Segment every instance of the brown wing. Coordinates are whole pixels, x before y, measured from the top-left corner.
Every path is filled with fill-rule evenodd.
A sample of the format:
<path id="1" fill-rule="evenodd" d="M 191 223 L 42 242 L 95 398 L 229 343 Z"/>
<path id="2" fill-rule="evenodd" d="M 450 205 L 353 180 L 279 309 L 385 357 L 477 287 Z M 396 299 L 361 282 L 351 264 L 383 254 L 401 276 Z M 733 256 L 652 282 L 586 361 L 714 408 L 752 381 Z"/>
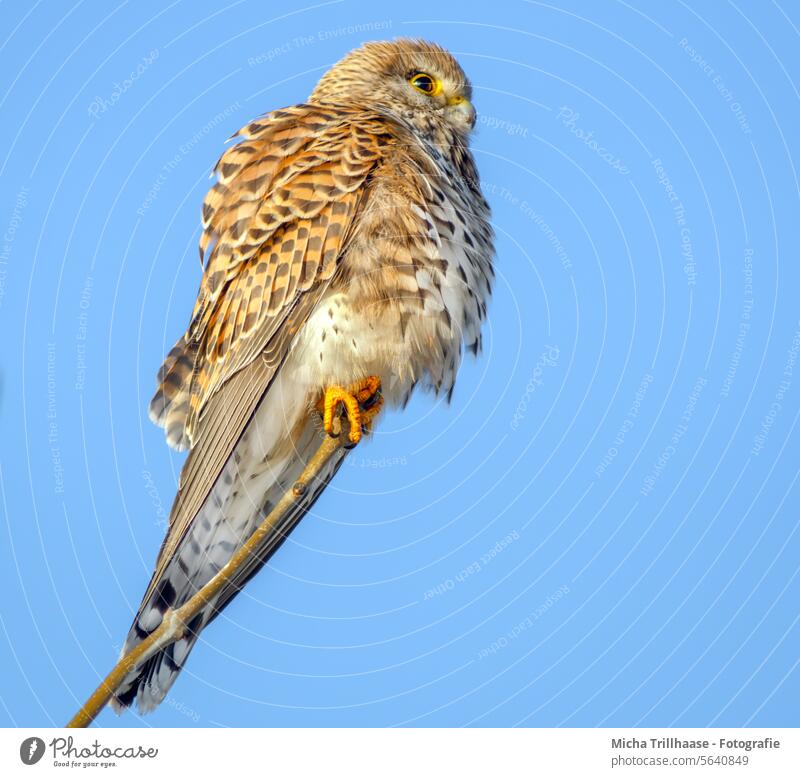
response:
<path id="1" fill-rule="evenodd" d="M 169 354 L 158 376 L 161 382 L 151 404 L 151 417 L 166 428 L 168 439 L 178 447 L 191 447 L 171 514 L 169 531 L 162 547 L 153 580 L 157 580 L 189 524 L 205 500 L 290 347 L 292 341 L 329 282 L 348 243 L 367 193 L 365 182 L 393 139 L 384 120 L 336 108 L 305 105 L 278 111 L 249 124 L 238 133 L 242 141 L 228 150 L 216 165 L 219 179 L 205 198 L 200 249 L 208 258 L 189 330 Z"/>
<path id="2" fill-rule="evenodd" d="M 220 180 L 210 189 L 203 206 L 203 233 L 200 243 L 201 255 L 209 257 L 189 329 L 169 354 L 159 374 L 160 385 L 151 403 L 151 418 L 166 429 L 169 443 L 180 449 L 192 446 L 205 404 L 228 378 L 263 351 L 300 295 L 332 275 L 361 197 L 362 186 L 390 138 L 384 120 L 332 107 L 301 105 L 275 112 L 246 126 L 236 135 L 242 140 L 228 150 L 214 167 Z"/>

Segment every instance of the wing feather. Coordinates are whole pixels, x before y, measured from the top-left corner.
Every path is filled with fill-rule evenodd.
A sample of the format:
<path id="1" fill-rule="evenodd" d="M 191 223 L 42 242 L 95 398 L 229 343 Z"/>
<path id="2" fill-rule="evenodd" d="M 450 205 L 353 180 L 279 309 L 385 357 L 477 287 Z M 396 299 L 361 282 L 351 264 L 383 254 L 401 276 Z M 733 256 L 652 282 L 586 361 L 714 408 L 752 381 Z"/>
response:
<path id="1" fill-rule="evenodd" d="M 286 356 L 295 335 L 325 291 L 347 246 L 368 193 L 367 179 L 394 138 L 382 118 L 327 107 L 305 105 L 278 111 L 246 126 L 238 134 L 244 140 L 224 153 L 216 167 L 219 180 L 211 187 L 203 206 L 203 234 L 199 245 L 208 258 L 189 329 L 168 356 L 160 374 L 164 381 L 181 377 L 180 387 L 160 385 L 151 405 L 151 415 L 158 423 L 169 419 L 170 437 L 192 448 L 182 472 L 168 532 L 160 552 L 155 573 L 143 601 L 147 601 L 183 536 L 210 492 Z"/>

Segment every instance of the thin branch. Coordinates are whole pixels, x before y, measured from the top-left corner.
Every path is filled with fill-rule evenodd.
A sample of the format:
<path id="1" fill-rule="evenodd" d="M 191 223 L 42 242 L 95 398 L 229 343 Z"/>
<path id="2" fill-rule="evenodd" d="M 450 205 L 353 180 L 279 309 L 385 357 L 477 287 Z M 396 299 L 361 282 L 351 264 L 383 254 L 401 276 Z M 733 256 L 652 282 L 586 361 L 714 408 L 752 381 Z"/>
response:
<path id="1" fill-rule="evenodd" d="M 151 634 L 121 659 L 67 725 L 71 728 L 87 727 L 96 717 L 112 697 L 129 673 L 139 667 L 149 658 L 164 648 L 182 637 L 187 625 L 221 590 L 258 548 L 260 544 L 303 495 L 309 484 L 319 473 L 328 460 L 346 441 L 347 437 L 341 433 L 335 438 L 325 436 L 320 446 L 303 471 L 291 490 L 287 491 L 269 514 L 245 543 L 215 576 L 178 609 L 167 611 L 160 625 Z"/>

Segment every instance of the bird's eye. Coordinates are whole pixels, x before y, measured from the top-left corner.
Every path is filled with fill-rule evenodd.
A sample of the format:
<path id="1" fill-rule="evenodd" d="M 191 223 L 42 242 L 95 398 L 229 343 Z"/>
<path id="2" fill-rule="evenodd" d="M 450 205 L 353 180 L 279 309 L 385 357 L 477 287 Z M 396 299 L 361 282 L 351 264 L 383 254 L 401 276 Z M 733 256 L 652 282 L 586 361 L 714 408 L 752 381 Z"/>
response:
<path id="1" fill-rule="evenodd" d="M 429 96 L 434 96 L 441 90 L 441 84 L 438 79 L 426 73 L 419 72 L 409 78 L 409 83 L 417 90 Z"/>

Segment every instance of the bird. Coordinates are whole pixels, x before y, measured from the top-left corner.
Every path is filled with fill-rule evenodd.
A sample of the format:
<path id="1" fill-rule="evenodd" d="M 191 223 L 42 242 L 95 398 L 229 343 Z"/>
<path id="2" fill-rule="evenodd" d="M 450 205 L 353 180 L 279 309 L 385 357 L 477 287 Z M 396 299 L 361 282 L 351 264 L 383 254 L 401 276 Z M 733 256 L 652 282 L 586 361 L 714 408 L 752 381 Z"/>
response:
<path id="1" fill-rule="evenodd" d="M 346 438 L 301 498 L 215 598 L 187 624 L 182 637 L 131 670 L 110 700 L 117 713 L 134 704 L 145 714 L 164 700 L 202 631 L 274 553 L 330 482 L 350 449 L 371 431 L 380 408 L 402 409 L 416 389 L 450 398 L 463 352 L 478 354 L 494 277 L 494 239 L 490 212 L 468 142 L 476 123 L 471 84 L 454 56 L 434 42 L 402 38 L 365 43 L 347 54 L 323 75 L 306 102 L 265 113 L 238 131 L 214 168 L 215 181 L 203 201 L 199 248 L 203 274 L 188 328 L 164 359 L 149 410 L 152 421 L 164 428 L 168 445 L 188 452 L 154 571 L 122 649 L 123 657 L 158 627 L 168 612 L 181 606 L 225 565 L 299 476 L 325 434 L 346 434 Z"/>

